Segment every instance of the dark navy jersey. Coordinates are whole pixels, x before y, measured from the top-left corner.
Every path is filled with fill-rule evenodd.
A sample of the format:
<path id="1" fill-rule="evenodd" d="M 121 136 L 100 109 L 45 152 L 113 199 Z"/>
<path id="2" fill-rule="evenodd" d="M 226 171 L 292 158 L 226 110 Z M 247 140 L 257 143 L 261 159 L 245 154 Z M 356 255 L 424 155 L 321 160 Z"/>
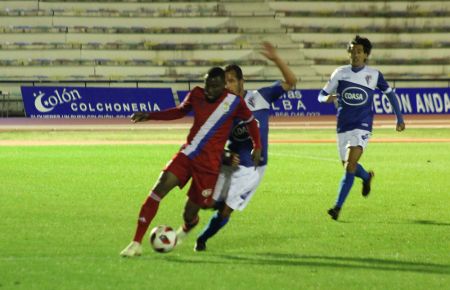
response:
<path id="1" fill-rule="evenodd" d="M 337 94 L 337 132 L 340 133 L 356 129 L 360 129 L 372 131 L 373 119 L 374 114 L 373 107 L 373 98 L 376 87 L 384 93 L 388 95 L 392 90 L 384 79 L 382 73 L 375 69 L 365 66 L 358 70 L 352 69 L 351 64 L 337 68 L 332 74 L 330 79 L 321 91 L 321 96 L 332 94 Z"/>
<path id="2" fill-rule="evenodd" d="M 259 164 L 259 166 L 267 165 L 268 151 L 269 116 L 271 104 L 281 97 L 285 92 L 281 85 L 281 82 L 277 82 L 271 86 L 255 90 L 247 91 L 244 99 L 248 107 L 252 112 L 255 118 L 258 122 L 262 147 L 262 158 Z M 251 152 L 253 147 L 247 128 L 243 122 L 239 120 L 235 120 L 231 135 L 229 139 L 228 148 L 232 151 L 238 153 L 241 161 L 240 165 L 246 166 L 247 167 L 254 166 L 251 156 Z"/>

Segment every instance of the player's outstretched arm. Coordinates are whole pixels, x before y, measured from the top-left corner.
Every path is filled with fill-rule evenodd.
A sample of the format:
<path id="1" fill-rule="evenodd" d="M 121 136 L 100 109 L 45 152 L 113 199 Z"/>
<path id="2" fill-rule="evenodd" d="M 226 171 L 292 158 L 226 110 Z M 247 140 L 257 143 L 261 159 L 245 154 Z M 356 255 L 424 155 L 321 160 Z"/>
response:
<path id="1" fill-rule="evenodd" d="M 135 112 L 137 113 L 133 113 L 131 117 L 131 121 L 134 123 L 142 122 L 147 121 L 151 118 L 149 118 L 149 113 L 143 112 Z"/>
<path id="2" fill-rule="evenodd" d="M 281 72 L 283 76 L 284 80 L 284 82 L 282 82 L 283 89 L 286 91 L 296 88 L 295 87 L 297 80 L 296 76 L 283 59 L 279 57 L 275 48 L 270 42 L 266 41 L 262 43 L 263 47 L 261 54 L 265 56 L 266 58 L 275 63 Z"/>
<path id="3" fill-rule="evenodd" d="M 176 107 L 167 109 L 162 111 L 150 112 L 138 112 L 134 113 L 131 117 L 131 121 L 135 123 L 142 122 L 150 120 L 172 120 L 179 119 L 185 116 L 190 111 L 185 109 L 186 108 L 182 106 L 178 106 Z"/>

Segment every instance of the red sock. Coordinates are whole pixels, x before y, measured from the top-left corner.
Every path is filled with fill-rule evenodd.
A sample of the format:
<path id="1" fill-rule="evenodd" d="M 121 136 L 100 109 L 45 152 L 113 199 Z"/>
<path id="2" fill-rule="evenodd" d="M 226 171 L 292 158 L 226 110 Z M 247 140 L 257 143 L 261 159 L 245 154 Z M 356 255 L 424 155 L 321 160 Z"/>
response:
<path id="1" fill-rule="evenodd" d="M 137 224 L 137 229 L 133 240 L 137 242 L 141 243 L 144 236 L 151 222 L 155 216 L 158 210 L 159 205 L 161 198 L 153 192 L 147 197 L 147 198 L 141 207 Z"/>

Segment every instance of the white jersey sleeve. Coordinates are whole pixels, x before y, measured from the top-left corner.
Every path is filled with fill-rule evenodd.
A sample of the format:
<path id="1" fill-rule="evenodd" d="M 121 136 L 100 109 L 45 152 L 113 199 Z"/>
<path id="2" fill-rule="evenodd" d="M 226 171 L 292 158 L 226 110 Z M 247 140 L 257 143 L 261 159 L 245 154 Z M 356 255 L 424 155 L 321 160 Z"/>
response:
<path id="1" fill-rule="evenodd" d="M 339 67 L 333 72 L 330 78 L 326 84 L 323 88 L 324 93 L 328 94 L 332 94 L 336 92 L 338 86 L 338 82 L 340 78 L 340 73 L 342 69 L 343 68 Z"/>
<path id="2" fill-rule="evenodd" d="M 341 67 L 338 67 L 332 74 L 330 78 L 326 84 L 320 92 L 318 96 L 318 101 L 322 103 L 327 101 L 328 97 L 328 95 L 333 94 L 336 92 L 339 83 L 338 83 L 340 76 Z"/>

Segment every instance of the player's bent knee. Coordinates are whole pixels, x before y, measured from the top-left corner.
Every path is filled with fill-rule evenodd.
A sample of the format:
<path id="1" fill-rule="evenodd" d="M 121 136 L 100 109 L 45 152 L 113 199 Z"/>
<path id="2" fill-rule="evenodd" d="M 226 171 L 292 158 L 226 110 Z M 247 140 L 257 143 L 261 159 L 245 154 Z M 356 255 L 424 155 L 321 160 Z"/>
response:
<path id="1" fill-rule="evenodd" d="M 220 213 L 220 215 L 219 215 L 221 220 L 229 219 L 231 215 L 231 212 L 227 213 Z"/>
<path id="2" fill-rule="evenodd" d="M 220 218 L 222 219 L 226 219 L 230 217 L 233 211 L 234 210 L 227 206 L 226 206 L 220 211 L 219 212 Z"/>
<path id="3" fill-rule="evenodd" d="M 347 172 L 352 173 L 356 172 L 357 164 L 357 162 L 353 162 L 347 161 L 344 166 L 346 171 Z"/>

